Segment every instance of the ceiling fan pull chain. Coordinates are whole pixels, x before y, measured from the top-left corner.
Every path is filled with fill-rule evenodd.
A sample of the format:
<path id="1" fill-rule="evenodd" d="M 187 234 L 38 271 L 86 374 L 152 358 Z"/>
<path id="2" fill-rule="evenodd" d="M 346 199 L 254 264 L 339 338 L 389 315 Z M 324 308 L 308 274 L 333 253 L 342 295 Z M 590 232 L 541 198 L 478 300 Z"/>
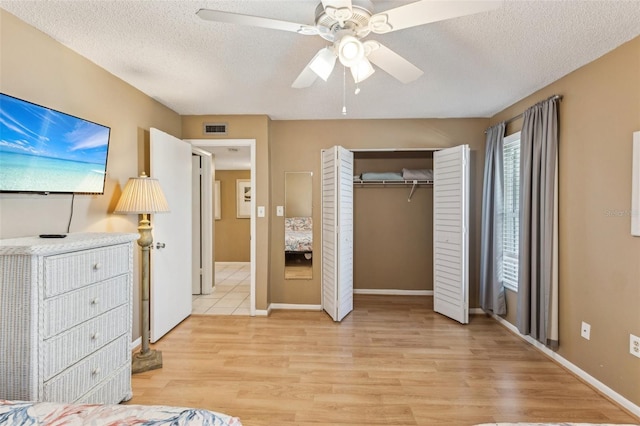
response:
<path id="1" fill-rule="evenodd" d="M 342 115 L 346 115 L 347 114 L 346 103 L 346 66 L 343 66 L 343 100 Z"/>

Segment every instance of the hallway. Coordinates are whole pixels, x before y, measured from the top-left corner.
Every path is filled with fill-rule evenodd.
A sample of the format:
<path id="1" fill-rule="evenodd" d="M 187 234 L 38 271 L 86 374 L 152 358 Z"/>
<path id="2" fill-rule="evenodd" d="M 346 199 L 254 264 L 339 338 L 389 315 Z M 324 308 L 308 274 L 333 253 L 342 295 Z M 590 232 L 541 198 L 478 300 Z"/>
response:
<path id="1" fill-rule="evenodd" d="M 212 293 L 208 295 L 192 295 L 192 314 L 217 315 L 250 315 L 250 262 L 215 262 L 215 285 Z"/>

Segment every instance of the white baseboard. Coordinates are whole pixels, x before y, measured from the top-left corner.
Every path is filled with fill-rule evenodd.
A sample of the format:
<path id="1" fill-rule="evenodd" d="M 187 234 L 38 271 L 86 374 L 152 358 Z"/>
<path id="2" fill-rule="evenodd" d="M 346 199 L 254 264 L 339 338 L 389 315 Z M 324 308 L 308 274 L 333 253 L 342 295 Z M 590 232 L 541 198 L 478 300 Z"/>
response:
<path id="1" fill-rule="evenodd" d="M 529 343 L 549 357 L 560 364 L 615 402 L 636 416 L 640 417 L 640 406 L 635 404 L 583 370 L 563 357 L 548 348 L 541 343 L 529 336 L 522 335 L 515 326 L 504 319 L 494 314 L 492 317 L 511 332 Z"/>
<path id="2" fill-rule="evenodd" d="M 130 350 L 133 351 L 137 349 L 137 348 L 141 346 L 141 337 L 138 337 L 137 339 L 133 341 L 130 345 Z"/>
<path id="3" fill-rule="evenodd" d="M 321 305 L 301 304 L 293 304 L 275 303 L 270 304 L 268 311 L 275 309 L 290 310 L 302 310 L 319 311 L 323 310 Z"/>
<path id="4" fill-rule="evenodd" d="M 486 314 L 486 312 L 481 308 L 470 308 L 469 310 L 469 314 L 473 315 L 477 315 Z"/>
<path id="5" fill-rule="evenodd" d="M 270 313 L 271 309 L 264 310 L 260 310 L 256 309 L 255 311 L 255 315 L 253 316 L 268 316 Z"/>
<path id="6" fill-rule="evenodd" d="M 353 292 L 355 294 L 378 295 L 402 295 L 425 296 L 433 296 L 433 290 L 410 290 L 388 289 L 354 289 Z"/>

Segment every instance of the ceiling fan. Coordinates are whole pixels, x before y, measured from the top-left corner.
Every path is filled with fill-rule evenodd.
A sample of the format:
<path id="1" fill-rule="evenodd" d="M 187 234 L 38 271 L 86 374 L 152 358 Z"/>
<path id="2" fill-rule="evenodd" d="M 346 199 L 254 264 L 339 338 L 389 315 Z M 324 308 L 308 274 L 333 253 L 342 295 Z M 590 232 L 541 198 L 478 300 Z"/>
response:
<path id="1" fill-rule="evenodd" d="M 502 1 L 469 0 L 465 1 L 441 0 L 422 0 L 374 14 L 371 0 L 323 0 L 316 8 L 314 26 L 267 18 L 201 8 L 197 13 L 200 18 L 210 21 L 231 23 L 293 32 L 304 35 L 319 35 L 332 44 L 319 50 L 292 84 L 293 88 L 303 88 L 311 86 L 318 76 L 326 81 L 332 72 L 337 60 L 350 70 L 355 82 L 359 83 L 374 74 L 372 63 L 403 83 L 414 81 L 422 75 L 423 71 L 390 49 L 375 40 L 362 40 L 371 33 L 383 34 L 425 24 L 500 8 Z"/>

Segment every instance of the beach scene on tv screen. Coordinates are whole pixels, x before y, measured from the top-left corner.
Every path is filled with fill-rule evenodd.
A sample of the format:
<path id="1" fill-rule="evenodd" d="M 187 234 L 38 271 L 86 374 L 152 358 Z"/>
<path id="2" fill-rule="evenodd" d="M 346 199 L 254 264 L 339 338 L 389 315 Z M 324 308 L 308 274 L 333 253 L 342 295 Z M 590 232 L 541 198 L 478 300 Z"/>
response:
<path id="1" fill-rule="evenodd" d="M 105 176 L 109 136 L 110 128 L 53 110 L 1 94 L 0 99 L 0 190 L 7 191 L 102 193 Z"/>

